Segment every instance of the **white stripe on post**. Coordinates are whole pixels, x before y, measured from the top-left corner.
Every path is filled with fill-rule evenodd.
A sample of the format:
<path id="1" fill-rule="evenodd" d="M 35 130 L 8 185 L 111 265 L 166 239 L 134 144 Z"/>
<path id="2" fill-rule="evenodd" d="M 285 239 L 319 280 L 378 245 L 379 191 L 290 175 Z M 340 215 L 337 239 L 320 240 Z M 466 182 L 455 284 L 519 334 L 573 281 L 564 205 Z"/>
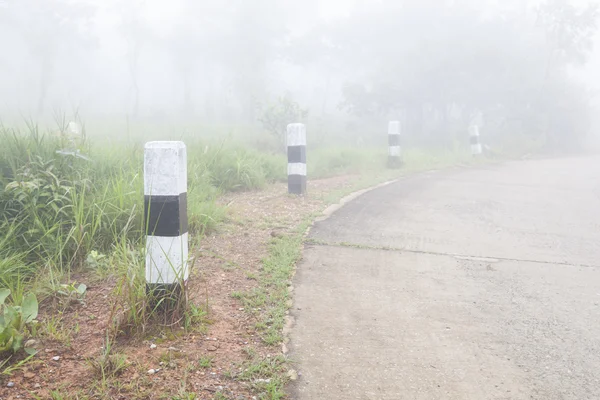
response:
<path id="1" fill-rule="evenodd" d="M 287 125 L 287 142 L 288 164 L 288 192 L 291 194 L 296 194 L 301 195 L 306 193 L 306 178 L 307 174 L 306 159 L 306 129 L 305 124 L 297 123 Z"/>
<path id="2" fill-rule="evenodd" d="M 401 125 L 400 121 L 390 121 L 388 127 L 388 143 L 389 147 L 388 156 L 388 163 L 390 167 L 397 167 L 401 165 L 402 150 L 401 149 Z"/>
<path id="3" fill-rule="evenodd" d="M 400 157 L 401 155 L 401 147 L 399 146 L 393 146 L 389 147 L 389 156 L 394 157 Z"/>
<path id="4" fill-rule="evenodd" d="M 480 140 L 479 129 L 477 125 L 473 125 L 469 127 L 470 142 L 471 146 L 472 155 L 481 155 L 482 153 L 482 144 L 481 146 Z"/>
<path id="5" fill-rule="evenodd" d="M 307 165 L 303 163 L 288 163 L 288 175 L 297 175 L 306 176 L 307 174 Z"/>
<path id="6" fill-rule="evenodd" d="M 170 291 L 177 290 L 178 284 L 183 284 L 188 278 L 188 232 L 187 209 L 187 162 L 186 147 L 183 142 L 170 141 L 146 142 L 144 157 L 144 171 L 145 221 L 147 233 L 146 254 L 146 282 L 150 290 Z"/>

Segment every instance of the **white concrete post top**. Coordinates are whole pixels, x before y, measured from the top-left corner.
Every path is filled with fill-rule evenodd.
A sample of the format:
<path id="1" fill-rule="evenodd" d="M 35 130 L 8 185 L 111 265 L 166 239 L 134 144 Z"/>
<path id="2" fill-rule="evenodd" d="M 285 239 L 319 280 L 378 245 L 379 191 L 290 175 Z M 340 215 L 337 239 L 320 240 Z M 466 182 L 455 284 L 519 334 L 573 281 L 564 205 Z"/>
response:
<path id="1" fill-rule="evenodd" d="M 159 196 L 176 196 L 187 191 L 187 160 L 186 147 L 184 143 L 180 141 L 155 141 L 146 143 L 144 155 L 144 192 L 146 195 Z"/>
<path id="2" fill-rule="evenodd" d="M 470 136 L 479 136 L 479 127 L 476 125 L 471 125 L 469 128 L 469 132 Z"/>
<path id="3" fill-rule="evenodd" d="M 306 146 L 306 128 L 304 124 L 300 123 L 295 123 L 287 125 L 287 146 Z"/>
<path id="4" fill-rule="evenodd" d="M 400 121 L 390 121 L 388 127 L 388 134 L 391 135 L 400 135 L 401 133 L 401 126 Z"/>
<path id="5" fill-rule="evenodd" d="M 68 130 L 71 135 L 73 135 L 77 136 L 81 135 L 81 131 L 82 131 L 81 127 L 77 122 L 71 121 L 68 125 Z"/>

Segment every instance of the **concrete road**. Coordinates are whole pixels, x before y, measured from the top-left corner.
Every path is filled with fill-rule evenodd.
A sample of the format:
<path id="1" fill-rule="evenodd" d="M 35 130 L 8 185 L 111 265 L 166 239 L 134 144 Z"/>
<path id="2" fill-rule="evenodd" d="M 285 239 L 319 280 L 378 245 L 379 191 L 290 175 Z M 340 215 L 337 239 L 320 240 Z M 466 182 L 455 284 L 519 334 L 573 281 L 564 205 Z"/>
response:
<path id="1" fill-rule="evenodd" d="M 497 399 L 581 400 L 600 399 L 600 158 L 581 158 L 516 162 L 481 169 L 431 173 L 407 179 L 363 195 L 314 228 L 295 279 L 294 325 L 290 346 L 292 358 L 296 360 L 300 377 L 292 389 L 295 400 L 391 399 L 431 400 L 436 399 L 478 400 Z"/>

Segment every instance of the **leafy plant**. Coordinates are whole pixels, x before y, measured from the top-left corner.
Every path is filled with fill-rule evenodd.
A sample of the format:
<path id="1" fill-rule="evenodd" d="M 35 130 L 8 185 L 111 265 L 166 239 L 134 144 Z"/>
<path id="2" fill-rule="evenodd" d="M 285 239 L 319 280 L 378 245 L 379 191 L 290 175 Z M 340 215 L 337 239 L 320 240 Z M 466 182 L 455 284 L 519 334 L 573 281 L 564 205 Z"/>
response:
<path id="1" fill-rule="evenodd" d="M 88 359 L 88 362 L 94 373 L 104 381 L 109 378 L 115 377 L 120 374 L 130 366 L 125 355 L 121 353 L 117 353 L 113 352 L 113 343 L 111 339 L 107 337 L 104 344 L 102 352 L 98 357 Z"/>
<path id="2" fill-rule="evenodd" d="M 106 267 L 107 261 L 106 255 L 100 253 L 95 250 L 92 250 L 88 255 L 86 259 L 86 265 L 91 268 L 96 269 L 98 269 L 102 267 Z"/>
<path id="3" fill-rule="evenodd" d="M 213 365 L 213 357 L 205 356 L 201 356 L 198 362 L 199 367 L 204 368 L 211 368 Z"/>
<path id="4" fill-rule="evenodd" d="M 84 298 L 87 291 L 87 286 L 81 282 L 78 286 L 75 282 L 68 284 L 61 284 L 59 289 L 56 293 L 62 297 L 67 305 L 71 304 L 73 302 L 78 302 L 82 304 L 84 303 Z"/>
<path id="5" fill-rule="evenodd" d="M 23 348 L 24 341 L 37 322 L 36 319 L 38 315 L 38 302 L 35 294 L 30 293 L 23 297 L 21 304 L 18 306 L 5 303 L 11 292 L 9 289 L 0 289 L 0 307 L 2 310 L 2 315 L 0 315 L 0 353 L 11 351 L 15 353 Z M 29 354 L 35 353 L 35 349 L 25 348 L 25 351 Z"/>

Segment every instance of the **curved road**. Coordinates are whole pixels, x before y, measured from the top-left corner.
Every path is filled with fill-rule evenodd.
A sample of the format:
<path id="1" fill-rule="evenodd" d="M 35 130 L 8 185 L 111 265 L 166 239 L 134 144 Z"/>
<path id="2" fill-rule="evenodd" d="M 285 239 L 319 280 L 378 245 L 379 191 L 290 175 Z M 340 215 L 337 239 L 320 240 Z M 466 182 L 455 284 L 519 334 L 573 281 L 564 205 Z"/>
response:
<path id="1" fill-rule="evenodd" d="M 579 400 L 600 398 L 600 157 L 515 162 L 481 169 L 431 173 L 410 178 L 363 195 L 314 227 L 295 279 L 294 325 L 290 348 L 300 376 L 293 389 L 294 400 L 394 399 L 427 400 L 439 399 L 476 400 L 499 399 Z"/>

